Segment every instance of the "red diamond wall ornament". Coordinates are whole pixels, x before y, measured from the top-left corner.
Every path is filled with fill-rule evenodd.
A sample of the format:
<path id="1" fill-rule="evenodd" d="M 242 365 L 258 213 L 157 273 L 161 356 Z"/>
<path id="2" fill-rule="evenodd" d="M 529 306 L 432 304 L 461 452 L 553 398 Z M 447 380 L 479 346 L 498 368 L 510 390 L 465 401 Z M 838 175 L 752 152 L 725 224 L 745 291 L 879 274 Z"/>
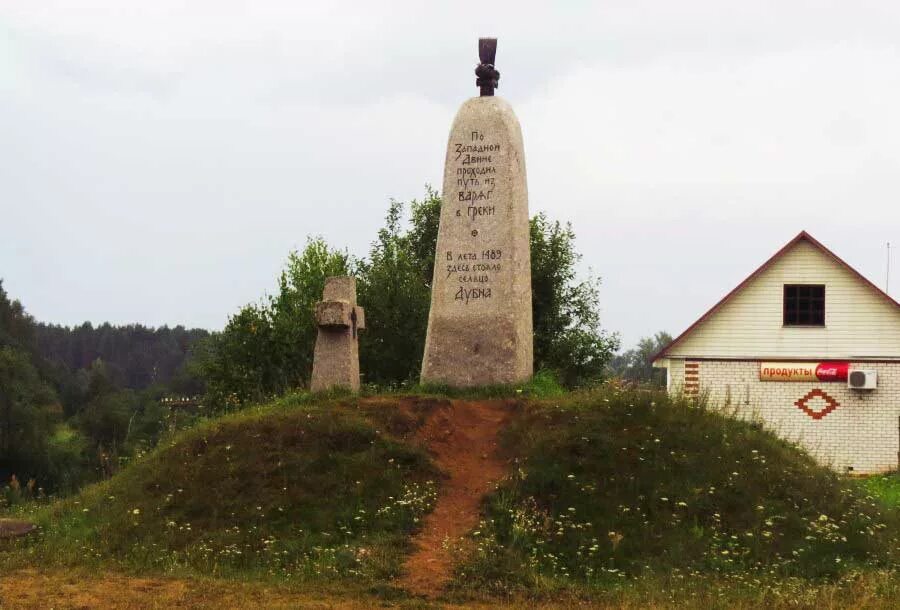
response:
<path id="1" fill-rule="evenodd" d="M 815 420 L 820 420 L 840 405 L 840 403 L 821 389 L 815 388 L 794 403 L 798 408 Z M 818 398 L 822 400 L 813 400 Z"/>

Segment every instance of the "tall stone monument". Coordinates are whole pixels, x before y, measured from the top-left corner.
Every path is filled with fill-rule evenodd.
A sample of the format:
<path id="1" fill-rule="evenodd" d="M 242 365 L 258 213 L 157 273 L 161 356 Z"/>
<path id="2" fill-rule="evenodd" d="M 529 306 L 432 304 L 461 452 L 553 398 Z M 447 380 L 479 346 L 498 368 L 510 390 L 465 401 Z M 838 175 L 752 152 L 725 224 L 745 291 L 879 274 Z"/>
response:
<path id="1" fill-rule="evenodd" d="M 357 392 L 360 384 L 358 345 L 358 333 L 365 328 L 364 309 L 356 305 L 356 280 L 352 277 L 331 277 L 326 279 L 323 295 L 323 300 L 316 305 L 315 318 L 319 329 L 314 350 L 314 357 L 311 384 L 311 390 L 315 392 L 341 387 Z"/>
<path id="2" fill-rule="evenodd" d="M 493 95 L 500 76 L 494 66 L 497 39 L 479 39 L 480 65 L 475 69 L 480 95 L 465 102 L 458 112 L 451 128 L 445 163 L 442 206 L 436 251 L 431 304 L 421 379 L 423 383 L 440 383 L 458 387 L 515 383 L 529 379 L 533 372 L 533 342 L 528 204 L 524 153 L 520 125 L 509 103 Z"/>

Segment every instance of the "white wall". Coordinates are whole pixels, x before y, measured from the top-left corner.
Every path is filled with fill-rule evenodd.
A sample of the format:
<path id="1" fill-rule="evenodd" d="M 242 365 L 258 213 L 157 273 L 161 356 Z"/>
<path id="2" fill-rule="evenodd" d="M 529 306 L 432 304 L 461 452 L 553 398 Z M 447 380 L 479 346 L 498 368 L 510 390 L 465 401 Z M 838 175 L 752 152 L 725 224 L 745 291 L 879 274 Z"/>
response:
<path id="1" fill-rule="evenodd" d="M 845 268 L 806 241 L 801 241 L 687 336 L 668 353 L 670 357 L 703 357 L 753 359 L 790 358 L 818 360 L 833 359 L 900 359 L 900 308 L 884 299 Z M 826 284 L 826 327 L 783 327 L 783 285 L 793 283 Z"/>
<path id="2" fill-rule="evenodd" d="M 785 439 L 797 442 L 822 463 L 840 472 L 847 472 L 850 466 L 854 474 L 868 474 L 897 469 L 900 446 L 900 363 L 851 363 L 854 368 L 875 369 L 878 374 L 878 388 L 873 391 L 862 392 L 848 389 L 845 382 L 822 383 L 808 382 L 759 382 L 759 361 L 699 361 L 700 396 L 707 396 L 711 405 L 734 413 L 739 417 L 761 419 L 767 427 Z M 814 419 L 795 405 L 798 400 L 817 387 L 836 400 L 840 405 L 819 419 Z M 684 360 L 669 360 L 670 392 L 679 393 L 684 385 Z M 813 407 L 821 405 L 820 398 L 810 402 Z"/>

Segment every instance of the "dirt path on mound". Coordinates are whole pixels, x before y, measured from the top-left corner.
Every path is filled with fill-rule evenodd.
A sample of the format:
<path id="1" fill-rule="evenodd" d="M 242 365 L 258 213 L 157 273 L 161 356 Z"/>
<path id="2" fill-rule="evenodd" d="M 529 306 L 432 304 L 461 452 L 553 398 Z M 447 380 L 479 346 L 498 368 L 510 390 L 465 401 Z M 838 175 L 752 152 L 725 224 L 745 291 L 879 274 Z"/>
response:
<path id="1" fill-rule="evenodd" d="M 451 549 L 445 548 L 445 541 L 455 541 L 466 534 L 478 524 L 482 499 L 506 473 L 507 465 L 498 455 L 497 446 L 498 434 L 511 415 L 512 402 L 494 401 L 469 401 L 455 400 L 431 413 L 417 435 L 420 441 L 425 442 L 434 456 L 436 464 L 449 477 L 442 485 L 434 510 L 425 518 L 422 529 L 413 539 L 414 551 L 404 564 L 404 575 L 396 583 L 411 593 L 431 597 L 438 595 L 451 577 L 454 561 Z"/>

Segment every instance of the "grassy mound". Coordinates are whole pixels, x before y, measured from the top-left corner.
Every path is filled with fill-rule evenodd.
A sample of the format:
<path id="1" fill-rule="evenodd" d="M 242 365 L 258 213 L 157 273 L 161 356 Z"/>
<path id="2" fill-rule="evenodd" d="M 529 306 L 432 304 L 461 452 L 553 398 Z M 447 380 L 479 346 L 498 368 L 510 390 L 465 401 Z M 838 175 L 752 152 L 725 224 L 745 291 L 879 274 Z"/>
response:
<path id="1" fill-rule="evenodd" d="M 853 599 L 859 582 L 867 582 L 858 596 L 900 598 L 897 570 L 900 547 L 896 475 L 857 483 L 816 464 L 808 455 L 756 425 L 655 393 L 611 388 L 519 402 L 501 441 L 511 461 L 510 475 L 484 503 L 484 520 L 460 550 L 454 594 L 467 598 L 500 592 L 551 593 L 668 605 L 725 599 L 753 606 L 788 600 Z M 182 434 L 106 482 L 89 487 L 79 495 L 35 510 L 40 533 L 0 548 L 3 568 L 69 566 L 136 572 L 274 579 L 348 589 L 386 585 L 396 576 L 409 549 L 409 536 L 435 501 L 440 475 L 413 437 L 431 414 L 447 413 L 443 397 L 387 396 L 313 402 L 292 396 L 276 404 L 206 422 Z"/>
<path id="2" fill-rule="evenodd" d="M 865 489 L 886 504 L 886 505 L 900 509 L 900 473 L 896 472 L 866 478 L 861 481 Z"/>
<path id="3" fill-rule="evenodd" d="M 516 471 L 487 502 L 485 519 L 473 537 L 477 547 L 469 561 L 458 570 L 457 583 L 461 589 L 536 589 L 566 586 L 605 586 L 637 576 L 653 578 L 674 573 L 677 577 L 710 576 L 744 579 L 837 577 L 856 568 L 891 565 L 897 558 L 898 532 L 896 512 L 869 496 L 860 485 L 817 465 L 808 455 L 753 423 L 744 422 L 658 394 L 610 389 L 529 405 L 506 434 L 505 449 L 518 460 Z"/>
<path id="4" fill-rule="evenodd" d="M 24 542 L 11 558 L 46 565 L 114 565 L 125 569 L 221 575 L 270 575 L 288 578 L 331 579 L 349 577 L 365 583 L 387 578 L 397 573 L 410 532 L 434 501 L 437 474 L 426 453 L 404 441 L 420 423 L 416 405 L 350 406 L 333 403 L 302 406 L 287 398 L 278 405 L 225 417 L 197 427 L 104 483 L 89 487 L 79 495 L 38 512 L 35 518 L 43 528 L 38 541 Z"/>

